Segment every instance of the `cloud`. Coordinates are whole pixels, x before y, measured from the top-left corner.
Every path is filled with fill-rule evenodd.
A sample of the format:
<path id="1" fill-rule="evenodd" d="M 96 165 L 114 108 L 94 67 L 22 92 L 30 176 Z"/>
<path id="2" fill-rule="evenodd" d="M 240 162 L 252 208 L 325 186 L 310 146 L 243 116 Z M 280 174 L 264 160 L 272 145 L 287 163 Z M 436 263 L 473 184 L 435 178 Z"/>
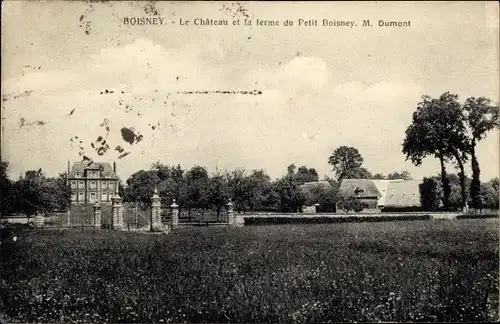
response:
<path id="1" fill-rule="evenodd" d="M 323 59 L 312 57 L 295 57 L 283 67 L 278 80 L 283 83 L 286 89 L 293 91 L 294 90 L 303 91 L 320 89 L 327 84 L 330 76 L 330 72 L 327 65 Z"/>
<path id="2" fill-rule="evenodd" d="M 414 101 L 416 97 L 418 98 L 422 93 L 422 88 L 414 83 L 392 83 L 384 81 L 372 84 L 368 84 L 358 81 L 352 81 L 338 85 L 333 89 L 333 93 L 338 97 L 358 102 L 365 102 L 369 101 L 378 102 L 385 102 L 399 100 L 410 100 Z"/>
<path id="3" fill-rule="evenodd" d="M 327 158 L 339 145 L 352 145 L 359 148 L 373 172 L 392 172 L 391 167 L 404 164 L 400 149 L 400 142 L 423 90 L 419 85 L 409 82 L 342 80 L 323 58 L 297 56 L 272 66 L 256 62 L 245 62 L 233 68 L 222 64 L 228 55 L 224 44 L 214 42 L 208 47 L 188 43 L 176 48 L 167 48 L 145 38 L 139 38 L 125 45 L 105 47 L 69 69 L 48 71 L 38 70 L 2 83 L 2 91 L 14 94 L 32 90 L 29 96 L 5 102 L 6 123 L 4 132 L 9 138 L 3 148 L 16 176 L 20 170 L 38 168 L 43 160 L 50 158 L 43 170 L 55 174 L 65 168 L 65 159 L 80 160 L 78 144 L 81 139 L 87 155 L 95 159 L 114 161 L 117 155 L 113 148 L 119 144 L 133 153 L 120 161 L 120 173 L 124 180 L 132 173 L 158 160 L 167 163 L 178 163 L 187 168 L 196 164 L 213 168 L 265 168 L 274 177 L 283 173 L 287 165 L 293 162 L 317 168 L 322 174 L 330 174 Z M 242 90 L 262 90 L 262 95 L 179 95 L 176 91 L 203 90 Z M 107 132 L 101 125 L 108 118 L 110 131 L 106 138 L 113 154 L 98 156 L 88 145 Z M 145 137 L 142 142 L 132 145 L 124 142 L 119 131 L 123 127 L 132 127 Z M 22 116 L 29 120 L 48 120 L 47 125 L 19 129 L 19 120 Z M 78 136 L 78 143 L 70 143 L 71 136 Z M 74 109 L 74 114 L 67 116 Z"/>

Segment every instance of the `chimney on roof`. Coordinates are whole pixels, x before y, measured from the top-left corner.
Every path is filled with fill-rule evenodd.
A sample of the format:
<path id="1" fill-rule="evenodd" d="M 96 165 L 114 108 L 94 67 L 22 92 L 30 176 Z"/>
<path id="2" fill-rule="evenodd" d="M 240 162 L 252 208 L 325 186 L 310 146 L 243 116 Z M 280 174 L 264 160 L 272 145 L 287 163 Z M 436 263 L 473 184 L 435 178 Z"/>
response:
<path id="1" fill-rule="evenodd" d="M 116 176 L 116 162 L 113 162 L 113 171 L 115 174 Z"/>
<path id="2" fill-rule="evenodd" d="M 69 176 L 70 170 L 70 162 L 68 159 L 67 164 L 67 172 Z"/>

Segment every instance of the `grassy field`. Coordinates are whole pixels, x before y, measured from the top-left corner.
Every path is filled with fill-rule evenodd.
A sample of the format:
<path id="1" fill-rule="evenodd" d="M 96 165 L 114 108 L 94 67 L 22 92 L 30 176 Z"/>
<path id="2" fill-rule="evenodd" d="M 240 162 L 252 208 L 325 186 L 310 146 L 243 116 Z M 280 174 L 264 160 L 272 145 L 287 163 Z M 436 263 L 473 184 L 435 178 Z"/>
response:
<path id="1" fill-rule="evenodd" d="M 493 321 L 498 319 L 498 219 L 480 220 L 426 221 L 313 225 L 291 225 L 257 226 L 238 228 L 203 228 L 185 229 L 166 235 L 148 235 L 139 233 L 86 230 L 47 230 L 18 232 L 19 240 L 13 244 L 2 244 L 0 270 L 0 318 L 8 321 L 37 322 L 266 322 L 415 321 Z"/>

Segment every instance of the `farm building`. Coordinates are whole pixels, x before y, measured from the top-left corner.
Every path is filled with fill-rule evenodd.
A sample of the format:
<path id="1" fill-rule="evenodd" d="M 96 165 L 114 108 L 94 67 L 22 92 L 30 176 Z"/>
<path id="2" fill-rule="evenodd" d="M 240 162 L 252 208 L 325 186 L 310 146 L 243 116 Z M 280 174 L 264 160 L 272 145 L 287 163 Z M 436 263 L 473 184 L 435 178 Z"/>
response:
<path id="1" fill-rule="evenodd" d="M 342 181 L 340 188 L 340 193 L 354 196 L 362 202 L 368 205 L 368 208 L 364 210 L 369 212 L 378 211 L 417 211 L 421 209 L 419 186 L 423 180 L 405 180 L 401 179 L 391 180 L 352 179 L 346 179 Z"/>
<path id="2" fill-rule="evenodd" d="M 349 196 L 353 196 L 362 203 L 364 203 L 367 207 L 362 211 L 369 212 L 374 212 L 378 211 L 378 201 L 382 196 L 374 182 L 374 180 L 368 179 L 344 179 L 341 184 L 339 191 L 340 194 Z"/>
<path id="3" fill-rule="evenodd" d="M 419 186 L 422 182 L 422 180 L 394 180 L 389 183 L 384 204 L 383 211 L 417 211 L 421 209 L 420 194 Z"/>

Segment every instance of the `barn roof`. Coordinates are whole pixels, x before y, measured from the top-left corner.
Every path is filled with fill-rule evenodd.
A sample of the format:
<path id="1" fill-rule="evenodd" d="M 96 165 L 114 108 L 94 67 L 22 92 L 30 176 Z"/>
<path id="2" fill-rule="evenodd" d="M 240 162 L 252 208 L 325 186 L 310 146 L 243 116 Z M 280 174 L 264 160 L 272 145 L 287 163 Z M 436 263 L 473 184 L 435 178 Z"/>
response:
<path id="1" fill-rule="evenodd" d="M 394 180 L 380 180 L 376 179 L 378 180 L 373 180 L 374 183 L 381 195 L 379 199 L 378 200 L 378 205 L 380 206 L 384 206 L 386 199 L 387 190 L 390 182 Z"/>
<path id="2" fill-rule="evenodd" d="M 411 207 L 421 207 L 419 185 L 421 184 L 422 180 L 404 180 L 402 181 L 392 181 L 390 182 L 387 190 L 385 203 L 384 207 L 398 208 Z"/>
<path id="3" fill-rule="evenodd" d="M 118 178 L 112 167 L 110 163 L 104 162 L 98 162 L 87 161 L 83 162 L 78 162 L 74 163 L 70 172 L 69 173 L 68 178 L 75 178 L 78 172 L 82 178 L 84 175 L 84 170 L 88 169 L 95 170 L 101 170 L 102 174 L 109 174 L 109 178 L 116 179 Z"/>
<path id="4" fill-rule="evenodd" d="M 359 197 L 370 198 L 380 198 L 381 194 L 377 188 L 373 180 L 369 179 L 343 179 L 339 191 L 345 193 L 354 195 L 359 190 L 360 194 Z"/>

